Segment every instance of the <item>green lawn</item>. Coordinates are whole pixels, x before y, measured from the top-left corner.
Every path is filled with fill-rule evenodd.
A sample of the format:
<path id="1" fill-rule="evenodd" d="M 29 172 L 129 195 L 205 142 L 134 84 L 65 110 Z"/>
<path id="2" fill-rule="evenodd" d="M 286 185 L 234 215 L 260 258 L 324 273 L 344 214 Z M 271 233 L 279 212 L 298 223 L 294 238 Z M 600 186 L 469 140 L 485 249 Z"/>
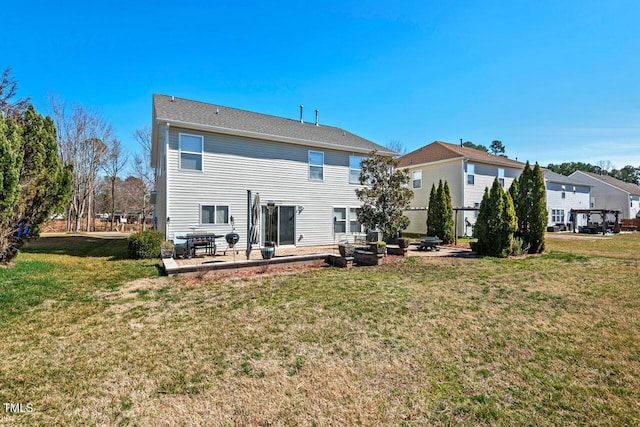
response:
<path id="1" fill-rule="evenodd" d="M 0 401 L 33 405 L 33 413 L 0 414 L 0 424 L 23 425 L 279 425 L 640 425 L 640 234 L 573 241 L 548 239 L 545 255 L 510 259 L 410 258 L 399 263 L 374 267 L 346 269 L 325 268 L 293 275 L 271 276 L 207 283 L 194 277 L 181 279 L 158 277 L 157 262 L 124 260 L 126 240 L 78 237 L 43 237 L 21 252 L 13 268 L 0 270 Z"/>

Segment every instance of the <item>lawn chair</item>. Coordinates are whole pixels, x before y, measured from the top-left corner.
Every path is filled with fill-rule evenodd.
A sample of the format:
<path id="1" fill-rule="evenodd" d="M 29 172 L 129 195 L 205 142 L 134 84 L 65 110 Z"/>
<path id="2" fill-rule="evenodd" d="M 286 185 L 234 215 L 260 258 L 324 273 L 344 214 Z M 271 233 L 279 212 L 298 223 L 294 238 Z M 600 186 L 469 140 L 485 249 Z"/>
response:
<path id="1" fill-rule="evenodd" d="M 175 232 L 173 241 L 174 245 L 174 258 L 181 256 L 184 258 L 190 256 L 189 251 L 188 240 L 187 242 L 186 236 L 188 232 Z"/>

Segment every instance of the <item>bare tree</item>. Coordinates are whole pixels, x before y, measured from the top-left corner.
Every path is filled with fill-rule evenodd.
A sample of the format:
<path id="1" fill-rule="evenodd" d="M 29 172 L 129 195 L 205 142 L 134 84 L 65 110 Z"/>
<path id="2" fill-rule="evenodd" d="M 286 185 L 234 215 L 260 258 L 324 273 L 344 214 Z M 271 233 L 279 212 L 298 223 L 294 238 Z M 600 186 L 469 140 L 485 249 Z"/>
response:
<path id="1" fill-rule="evenodd" d="M 134 138 L 138 144 L 140 151 L 134 154 L 134 159 L 133 169 L 135 177 L 141 181 L 144 187 L 144 193 L 142 196 L 142 217 L 143 215 L 142 229 L 146 229 L 146 196 L 155 188 L 155 170 L 151 166 L 151 128 L 147 125 L 146 125 L 134 131 L 133 134 Z"/>
<path id="2" fill-rule="evenodd" d="M 102 168 L 111 184 L 111 229 L 114 230 L 114 223 L 116 200 L 116 181 L 128 162 L 128 155 L 121 143 L 117 138 L 112 138 L 108 143 L 108 150 Z"/>
<path id="3" fill-rule="evenodd" d="M 612 162 L 609 160 L 601 160 L 597 162 L 597 165 L 600 169 L 600 173 L 604 175 L 608 175 L 609 173 L 613 168 Z"/>
<path id="4" fill-rule="evenodd" d="M 68 109 L 65 102 L 58 97 L 51 96 L 50 101 L 56 126 L 59 149 L 64 162 L 73 165 L 74 171 L 73 193 L 67 211 L 67 231 L 81 231 L 80 220 L 86 216 L 86 230 L 91 231 L 92 205 L 98 173 L 102 166 L 107 152 L 107 143 L 113 139 L 113 133 L 111 125 L 102 119 L 99 113 L 94 110 L 72 105 Z"/>
<path id="5" fill-rule="evenodd" d="M 17 118 L 21 116 L 22 112 L 26 109 L 30 102 L 29 98 L 12 99 L 16 96 L 18 89 L 18 85 L 16 80 L 11 76 L 11 67 L 7 67 L 3 73 L 0 83 L 0 113 L 5 117 L 10 117 Z"/>
<path id="6" fill-rule="evenodd" d="M 387 148 L 400 154 L 401 155 L 403 155 L 407 153 L 407 149 L 403 143 L 401 141 L 397 140 L 393 140 L 386 144 L 386 148 Z"/>

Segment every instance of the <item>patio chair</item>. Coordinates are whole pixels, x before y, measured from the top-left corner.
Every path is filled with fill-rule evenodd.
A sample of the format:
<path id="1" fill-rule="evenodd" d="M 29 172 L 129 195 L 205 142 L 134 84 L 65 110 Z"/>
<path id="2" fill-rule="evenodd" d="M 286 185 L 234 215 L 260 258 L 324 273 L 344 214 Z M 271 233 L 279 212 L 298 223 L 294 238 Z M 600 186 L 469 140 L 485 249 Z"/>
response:
<path id="1" fill-rule="evenodd" d="M 191 255 L 187 252 L 189 251 L 188 243 L 186 238 L 184 238 L 188 232 L 175 232 L 173 241 L 174 245 L 174 258 L 177 258 L 179 256 L 185 257 L 189 257 Z"/>

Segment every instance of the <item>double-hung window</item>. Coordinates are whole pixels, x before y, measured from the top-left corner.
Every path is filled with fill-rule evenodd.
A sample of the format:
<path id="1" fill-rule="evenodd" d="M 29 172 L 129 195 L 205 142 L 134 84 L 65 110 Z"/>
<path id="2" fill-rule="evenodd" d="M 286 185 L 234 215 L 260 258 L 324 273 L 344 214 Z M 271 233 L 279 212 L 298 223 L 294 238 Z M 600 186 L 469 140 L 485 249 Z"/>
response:
<path id="1" fill-rule="evenodd" d="M 467 184 L 472 185 L 474 184 L 475 180 L 475 165 L 470 163 L 467 163 Z"/>
<path id="2" fill-rule="evenodd" d="M 555 223 L 564 223 L 565 219 L 564 210 L 562 209 L 553 209 L 552 212 L 552 222 Z"/>
<path id="3" fill-rule="evenodd" d="M 357 208 L 349 208 L 349 232 L 352 233 L 359 233 L 363 230 L 361 224 L 358 220 L 357 215 Z"/>
<path id="4" fill-rule="evenodd" d="M 362 226 L 357 217 L 357 207 L 333 207 L 333 212 L 334 234 L 359 233 L 362 231 Z"/>
<path id="5" fill-rule="evenodd" d="M 309 179 L 312 180 L 323 181 L 324 157 L 324 153 L 319 151 L 308 151 L 309 175 Z"/>
<path id="6" fill-rule="evenodd" d="M 203 136 L 184 134 L 180 133 L 179 138 L 180 164 L 180 170 L 191 170 L 202 171 Z"/>
<path id="7" fill-rule="evenodd" d="M 422 170 L 412 171 L 412 188 L 417 189 L 423 188 L 422 187 Z"/>
<path id="8" fill-rule="evenodd" d="M 346 225 L 347 221 L 346 214 L 346 208 L 334 207 L 333 209 L 334 231 L 335 234 L 342 233 L 346 233 Z"/>
<path id="9" fill-rule="evenodd" d="M 353 156 L 349 156 L 349 183 L 359 184 L 360 182 L 359 178 L 362 167 L 361 164 L 365 157 L 352 155 Z"/>
<path id="10" fill-rule="evenodd" d="M 566 198 L 566 186 L 564 185 L 562 185 L 561 190 L 561 198 L 564 199 Z"/>
<path id="11" fill-rule="evenodd" d="M 504 188 L 505 184 L 504 175 L 505 177 L 505 172 L 504 168 L 498 168 L 498 180 L 501 186 Z"/>
<path id="12" fill-rule="evenodd" d="M 217 205 L 201 205 L 201 224 L 229 224 L 229 206 Z"/>

